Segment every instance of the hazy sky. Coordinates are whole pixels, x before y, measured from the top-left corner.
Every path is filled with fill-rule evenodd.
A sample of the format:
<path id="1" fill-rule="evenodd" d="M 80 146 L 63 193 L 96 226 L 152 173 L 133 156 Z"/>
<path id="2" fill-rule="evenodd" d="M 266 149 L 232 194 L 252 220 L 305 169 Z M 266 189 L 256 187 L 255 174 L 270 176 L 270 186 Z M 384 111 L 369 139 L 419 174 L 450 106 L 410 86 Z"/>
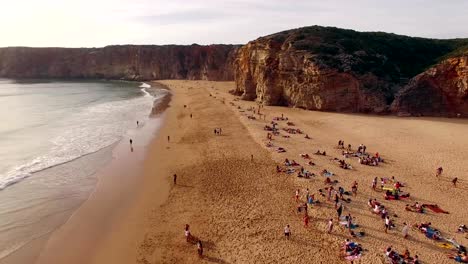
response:
<path id="1" fill-rule="evenodd" d="M 140 0 L 0 0 L 0 46 L 44 46 L 95 47 L 116 44 L 192 44 L 233 43 L 242 44 L 261 36 L 288 29 L 312 25 L 334 26 L 364 31 L 383 31 L 414 36 L 441 38 L 468 37 L 468 0 L 290 0 Z"/>

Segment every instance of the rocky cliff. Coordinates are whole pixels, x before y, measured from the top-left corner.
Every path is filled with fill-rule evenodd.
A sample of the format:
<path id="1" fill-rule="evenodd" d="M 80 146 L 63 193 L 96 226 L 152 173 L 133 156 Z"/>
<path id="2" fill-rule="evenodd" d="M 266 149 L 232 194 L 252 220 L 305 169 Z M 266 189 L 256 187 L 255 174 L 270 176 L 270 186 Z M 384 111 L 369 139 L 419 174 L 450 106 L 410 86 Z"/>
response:
<path id="1" fill-rule="evenodd" d="M 340 29 L 314 26 L 282 32 L 255 40 L 240 48 L 234 63 L 236 86 L 235 93 L 247 100 L 256 100 L 268 105 L 285 105 L 314 110 L 352 112 L 363 112 L 384 113 L 389 111 L 395 97 L 410 79 L 438 61 L 440 57 L 454 50 L 466 40 L 438 40 L 415 38 L 384 33 L 365 33 Z M 401 106 L 411 104 L 402 94 L 399 98 Z M 434 107 L 422 104 L 418 107 L 429 107 L 427 112 L 435 111 Z M 391 109 L 398 111 L 398 103 Z M 466 72 L 461 73 L 466 83 Z M 450 101 L 457 104 L 461 101 Z M 413 79 L 411 83 L 418 82 Z"/>
<path id="2" fill-rule="evenodd" d="M 123 46 L 109 46 L 102 48 L 36 48 L 16 47 L 0 49 L 0 77 L 15 78 L 96 78 L 138 80 L 163 79 L 196 79 L 221 81 L 222 80 L 233 80 L 233 70 L 232 66 L 238 46 L 232 45 L 218 45 L 202 46 L 198 45 L 184 46 L 173 45 L 161 46 L 144 46 L 127 45 Z"/>
<path id="3" fill-rule="evenodd" d="M 392 111 L 400 115 L 414 115 L 418 116 L 422 115 L 439 116 L 461 116 L 468 117 L 468 53 L 449 58 L 413 78 L 408 85 L 400 91 L 392 105 Z"/>

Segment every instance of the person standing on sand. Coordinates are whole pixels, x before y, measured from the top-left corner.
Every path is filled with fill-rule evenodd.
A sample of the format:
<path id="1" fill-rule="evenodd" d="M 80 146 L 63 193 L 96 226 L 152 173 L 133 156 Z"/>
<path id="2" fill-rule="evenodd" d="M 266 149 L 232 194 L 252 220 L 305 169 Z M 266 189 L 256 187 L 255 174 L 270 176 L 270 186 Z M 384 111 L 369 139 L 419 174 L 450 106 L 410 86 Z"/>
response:
<path id="1" fill-rule="evenodd" d="M 139 127 L 139 121 L 138 120 L 136 121 L 137 127 Z"/>
<path id="2" fill-rule="evenodd" d="M 192 120 L 192 114 L 191 112 L 190 117 Z"/>
<path id="3" fill-rule="evenodd" d="M 328 228 L 327 229 L 329 230 L 326 232 L 330 234 L 332 232 L 333 226 L 333 220 L 331 217 L 330 220 L 328 222 Z"/>
<path id="4" fill-rule="evenodd" d="M 198 256 L 201 258 L 203 257 L 203 246 L 201 240 L 198 240 L 197 245 Z"/>
<path id="5" fill-rule="evenodd" d="M 436 177 L 442 176 L 440 175 L 443 173 L 443 169 L 444 168 L 441 167 L 437 168 L 436 173 Z"/>
<path id="6" fill-rule="evenodd" d="M 389 228 L 390 228 L 390 219 L 388 215 L 385 217 L 385 233 L 387 233 Z"/>
<path id="7" fill-rule="evenodd" d="M 337 212 L 337 216 L 338 220 L 339 221 L 342 214 L 343 208 L 342 204 L 340 203 L 339 202 L 339 206 L 336 210 Z"/>
<path id="8" fill-rule="evenodd" d="M 173 178 L 174 185 L 176 185 L 177 177 L 176 173 L 175 175 L 174 173 Z"/>
<path id="9" fill-rule="evenodd" d="M 129 142 L 132 147 L 133 140 L 131 139 L 130 138 Z"/>
<path id="10" fill-rule="evenodd" d="M 253 161 L 253 157 L 254 157 L 252 153 L 251 155 L 251 161 Z"/>
<path id="11" fill-rule="evenodd" d="M 169 143 L 170 141 L 170 136 L 167 136 L 167 139 Z"/>
<path id="12" fill-rule="evenodd" d="M 300 191 L 298 188 L 295 193 L 295 199 L 297 203 L 299 200 Z"/>
<path id="13" fill-rule="evenodd" d="M 307 209 L 306 211 L 303 218 L 304 223 L 304 227 L 307 228 L 308 226 L 309 221 L 309 217 L 307 213 Z"/>
<path id="14" fill-rule="evenodd" d="M 407 239 L 409 230 L 409 227 L 407 223 L 405 222 L 403 223 L 404 225 L 402 229 L 402 233 L 405 239 Z"/>
<path id="15" fill-rule="evenodd" d="M 284 233 L 285 237 L 289 240 L 291 233 L 290 227 L 288 223 L 284 229 Z"/>
<path id="16" fill-rule="evenodd" d="M 327 199 L 329 201 L 331 201 L 332 192 L 334 188 L 331 186 L 330 186 L 328 190 L 328 194 Z"/>
<path id="17" fill-rule="evenodd" d="M 456 182 L 457 184 L 458 179 L 456 176 L 452 181 L 454 187 L 456 187 Z"/>
<path id="18" fill-rule="evenodd" d="M 352 185 L 352 189 L 351 187 L 353 195 L 356 196 L 357 194 L 358 185 L 357 181 L 354 181 Z"/>
<path id="19" fill-rule="evenodd" d="M 372 182 L 372 189 L 375 190 L 376 188 L 377 182 L 377 178 L 376 176 Z"/>
<path id="20" fill-rule="evenodd" d="M 191 236 L 190 229 L 189 231 L 189 226 L 190 225 L 186 224 L 184 229 L 184 233 L 186 238 L 186 242 L 190 242 Z"/>

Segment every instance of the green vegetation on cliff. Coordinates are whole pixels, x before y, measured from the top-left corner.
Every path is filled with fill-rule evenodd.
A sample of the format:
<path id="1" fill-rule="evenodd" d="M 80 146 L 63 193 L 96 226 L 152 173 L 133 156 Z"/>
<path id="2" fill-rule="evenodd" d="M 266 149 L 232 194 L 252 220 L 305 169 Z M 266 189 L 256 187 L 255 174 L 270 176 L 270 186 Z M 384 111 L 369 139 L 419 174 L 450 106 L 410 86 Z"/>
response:
<path id="1" fill-rule="evenodd" d="M 280 32 L 266 37 L 281 42 L 290 42 L 295 49 L 307 51 L 315 55 L 311 58 L 316 63 L 342 71 L 360 74 L 372 73 L 378 77 L 394 82 L 413 77 L 439 61 L 439 59 L 463 46 L 468 44 L 468 39 L 441 40 L 412 37 L 380 32 L 360 32 L 332 27 L 312 26 Z"/>

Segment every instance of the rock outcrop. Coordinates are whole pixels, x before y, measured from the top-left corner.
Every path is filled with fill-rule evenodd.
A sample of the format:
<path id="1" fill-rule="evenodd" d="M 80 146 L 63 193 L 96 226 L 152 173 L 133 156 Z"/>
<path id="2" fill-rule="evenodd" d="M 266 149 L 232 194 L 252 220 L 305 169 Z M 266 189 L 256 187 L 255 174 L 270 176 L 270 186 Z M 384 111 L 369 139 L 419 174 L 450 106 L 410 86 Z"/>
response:
<path id="1" fill-rule="evenodd" d="M 126 45 L 124 46 L 109 46 L 102 48 L 37 48 L 15 47 L 0 49 L 0 77 L 15 78 L 97 78 L 135 80 L 174 79 L 195 79 L 220 81 L 233 80 L 233 70 L 232 66 L 238 46 L 232 45 L 218 45 L 202 46 L 198 45 L 184 46 L 175 45 L 159 46 L 146 46 Z"/>
<path id="2" fill-rule="evenodd" d="M 382 112 L 386 110 L 386 100 L 383 93 L 377 93 L 364 89 L 364 85 L 373 86 L 379 85 L 383 86 L 387 85 L 370 74 L 358 77 L 350 73 L 341 71 L 335 68 L 324 67 L 313 60 L 313 55 L 305 51 L 297 50 L 288 42 L 278 43 L 273 39 L 265 38 L 248 44 L 240 49 L 235 64 L 236 93 L 241 95 L 243 99 L 250 100 L 256 99 L 267 105 L 285 105 L 314 110 L 351 112 Z"/>
<path id="3" fill-rule="evenodd" d="M 234 67 L 235 71 L 236 89 L 232 92 L 247 100 L 256 100 L 268 105 L 283 105 L 324 111 L 388 113 L 397 93 L 407 84 L 409 79 L 422 72 L 428 67 L 436 63 L 438 58 L 456 49 L 464 40 L 438 40 L 415 38 L 384 33 L 366 33 L 340 29 L 315 26 L 282 32 L 252 41 L 239 49 Z M 421 103 L 420 107 L 429 107 Z M 457 104 L 461 101 L 450 101 Z M 428 108 L 429 113 L 434 109 Z"/>
<path id="4" fill-rule="evenodd" d="M 463 55 L 453 57 L 445 60 L 412 79 L 409 84 L 400 91 L 392 105 L 392 112 L 405 116 L 411 115 L 416 116 L 459 116 L 468 117 L 468 53 Z"/>

